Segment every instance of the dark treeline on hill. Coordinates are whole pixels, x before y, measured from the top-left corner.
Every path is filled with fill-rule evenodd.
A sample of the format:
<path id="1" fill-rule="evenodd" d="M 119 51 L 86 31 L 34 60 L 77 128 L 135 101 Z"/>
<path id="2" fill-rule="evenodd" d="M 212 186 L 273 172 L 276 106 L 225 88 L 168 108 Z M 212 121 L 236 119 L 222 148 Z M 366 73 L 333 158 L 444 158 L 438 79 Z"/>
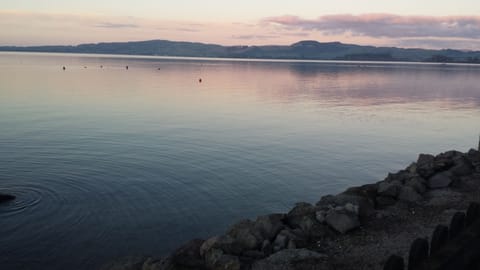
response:
<path id="1" fill-rule="evenodd" d="M 322 43 L 315 41 L 301 41 L 288 46 L 273 45 L 261 46 L 224 46 L 213 44 L 159 40 L 148 41 L 83 44 L 75 46 L 32 46 L 28 47 L 6 46 L 0 47 L 0 51 L 45 52 L 70 53 L 113 54 L 165 56 L 204 57 L 237 58 L 280 59 L 331 60 L 360 60 L 383 61 L 406 61 L 451 63 L 480 63 L 480 51 L 440 50 L 416 49 L 408 49 L 392 47 L 384 47 L 364 46 L 334 42 Z"/>

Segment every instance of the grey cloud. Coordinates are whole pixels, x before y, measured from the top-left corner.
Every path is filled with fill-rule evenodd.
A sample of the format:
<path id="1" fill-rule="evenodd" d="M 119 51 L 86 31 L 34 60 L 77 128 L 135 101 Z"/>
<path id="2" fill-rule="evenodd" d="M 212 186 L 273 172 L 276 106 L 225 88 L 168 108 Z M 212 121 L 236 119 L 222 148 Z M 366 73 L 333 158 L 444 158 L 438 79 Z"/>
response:
<path id="1" fill-rule="evenodd" d="M 330 15 L 322 16 L 316 19 L 305 19 L 295 16 L 283 16 L 266 18 L 262 20 L 263 23 L 279 25 L 288 29 L 316 30 L 328 35 L 348 34 L 373 37 L 402 38 L 417 38 L 426 37 L 449 38 L 480 38 L 480 16 L 406 16 L 390 14 L 375 14 L 353 15 L 346 14 L 344 15 Z"/>

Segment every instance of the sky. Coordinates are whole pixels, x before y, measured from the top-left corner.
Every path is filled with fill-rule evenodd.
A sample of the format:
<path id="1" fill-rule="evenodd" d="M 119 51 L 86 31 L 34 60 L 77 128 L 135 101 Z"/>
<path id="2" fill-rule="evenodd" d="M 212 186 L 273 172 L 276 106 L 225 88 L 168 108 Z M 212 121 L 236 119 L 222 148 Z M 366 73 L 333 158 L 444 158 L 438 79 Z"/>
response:
<path id="1" fill-rule="evenodd" d="M 480 50 L 480 1 L 476 0 L 337 0 L 298 0 L 294 1 L 254 0 L 231 1 L 223 0 L 177 0 L 173 1 L 155 0 L 116 1 L 112 0 L 0 0 L 0 45 L 74 45 L 85 43 L 163 39 L 179 41 L 188 41 L 229 45 L 263 45 L 272 44 L 287 45 L 302 40 L 316 40 L 322 42 L 339 41 L 345 43 L 380 46 L 414 47 L 439 49 L 448 48 L 471 50 Z"/>

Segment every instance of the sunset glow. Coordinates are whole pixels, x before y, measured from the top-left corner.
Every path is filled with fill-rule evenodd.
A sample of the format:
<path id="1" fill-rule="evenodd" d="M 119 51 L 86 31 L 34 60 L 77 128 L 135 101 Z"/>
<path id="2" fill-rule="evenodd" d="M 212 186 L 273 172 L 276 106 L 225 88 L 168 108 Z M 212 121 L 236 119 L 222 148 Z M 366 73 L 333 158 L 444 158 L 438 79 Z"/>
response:
<path id="1" fill-rule="evenodd" d="M 462 0 L 457 2 L 453 8 L 449 3 L 430 0 L 419 3 L 414 1 L 367 1 L 342 0 L 334 2 L 302 0 L 293 2 L 263 1 L 259 3 L 252 1 L 244 1 L 233 4 L 226 1 L 197 1 L 183 0 L 166 3 L 155 1 L 142 0 L 131 3 L 115 1 L 60 1 L 56 0 L 40 1 L 9 1 L 0 4 L 0 45 L 74 45 L 85 43 L 163 39 L 179 41 L 188 41 L 229 45 L 260 45 L 273 44 L 286 45 L 302 40 L 335 41 L 365 45 L 432 48 L 451 48 L 475 50 L 480 49 L 480 15 L 480 5 L 472 0 Z"/>

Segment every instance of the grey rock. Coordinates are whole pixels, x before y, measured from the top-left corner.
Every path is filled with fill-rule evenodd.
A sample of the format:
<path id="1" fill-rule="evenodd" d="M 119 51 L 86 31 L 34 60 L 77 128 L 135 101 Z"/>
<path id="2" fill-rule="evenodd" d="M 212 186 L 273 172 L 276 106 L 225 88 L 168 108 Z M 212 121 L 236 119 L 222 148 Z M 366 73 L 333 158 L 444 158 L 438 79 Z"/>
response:
<path id="1" fill-rule="evenodd" d="M 449 171 L 453 176 L 461 177 L 462 176 L 466 176 L 472 174 L 474 170 L 474 168 L 467 158 L 462 157 L 455 160 L 455 164 L 451 169 L 450 167 Z"/>
<path id="2" fill-rule="evenodd" d="M 442 172 L 436 174 L 430 178 L 428 180 L 428 186 L 430 189 L 443 188 L 447 187 L 451 184 L 452 180 L 450 174 L 446 172 Z"/>
<path id="3" fill-rule="evenodd" d="M 289 240 L 287 247 L 287 249 L 296 249 L 296 246 L 295 241 L 291 240 Z"/>
<path id="4" fill-rule="evenodd" d="M 321 210 L 316 212 L 316 220 L 320 223 L 325 223 L 326 219 L 327 211 L 323 210 Z"/>
<path id="5" fill-rule="evenodd" d="M 200 254 L 200 249 L 205 241 L 201 239 L 193 239 L 181 247 L 174 251 L 171 255 L 171 260 L 174 265 L 179 266 L 188 267 L 198 269 L 203 268 L 204 264 L 203 258 Z"/>
<path id="6" fill-rule="evenodd" d="M 398 198 L 400 201 L 409 202 L 416 202 L 422 199 L 422 196 L 413 188 L 408 186 L 404 186 L 401 190 L 399 195 Z"/>
<path id="7" fill-rule="evenodd" d="M 435 163 L 434 165 L 435 158 L 433 155 L 427 154 L 420 154 L 417 161 L 417 166 L 416 170 L 419 175 L 425 178 L 429 177 L 435 173 Z"/>
<path id="8" fill-rule="evenodd" d="M 405 183 L 405 185 L 411 187 L 417 192 L 420 194 L 422 194 L 426 192 L 426 180 L 419 176 L 415 176 L 412 178 L 408 179 Z"/>
<path id="9" fill-rule="evenodd" d="M 272 253 L 273 251 L 273 247 L 272 243 L 268 240 L 264 240 L 263 244 L 262 242 L 261 251 L 266 255 L 268 255 Z"/>
<path id="10" fill-rule="evenodd" d="M 299 224 L 299 228 L 301 229 L 303 235 L 308 236 L 306 237 L 314 239 L 323 237 L 325 234 L 325 226 L 321 225 L 316 219 L 316 218 L 309 216 L 304 216 L 300 222 Z"/>
<path id="11" fill-rule="evenodd" d="M 346 203 L 348 204 L 345 204 L 344 208 L 345 210 L 354 214 L 357 215 L 359 214 L 359 206 L 357 205 L 355 205 L 351 203 Z"/>
<path id="12" fill-rule="evenodd" d="M 8 194 L 0 193 L 0 203 L 11 201 L 15 199 L 17 198 L 13 195 Z"/>
<path id="13" fill-rule="evenodd" d="M 240 254 L 246 249 L 243 245 L 230 235 L 223 235 L 219 236 L 216 236 L 209 239 L 204 242 L 200 248 L 200 256 L 205 257 L 208 252 L 213 249 L 223 250 L 222 251 L 228 254 Z"/>
<path id="14" fill-rule="evenodd" d="M 321 270 L 332 269 L 328 264 L 326 260 L 326 255 L 305 249 L 287 249 L 273 254 L 265 259 L 254 262 L 251 269 L 254 270 Z"/>
<path id="15" fill-rule="evenodd" d="M 239 258 L 236 256 L 224 254 L 222 250 L 215 249 L 211 249 L 207 254 L 205 258 L 205 262 L 208 270 L 240 270 L 241 266 Z"/>
<path id="16" fill-rule="evenodd" d="M 375 204 L 375 197 L 370 198 L 365 195 L 370 192 L 372 192 L 368 196 L 372 195 L 374 192 L 376 195 L 376 185 L 372 185 L 368 188 L 375 186 L 375 191 L 366 191 L 366 189 L 358 189 L 352 190 L 350 189 L 342 193 L 335 196 L 325 196 L 316 204 L 317 206 L 325 209 L 330 207 L 328 206 L 340 206 L 344 208 L 346 204 L 351 204 L 358 207 L 358 214 L 362 217 L 367 217 L 375 212 L 374 208 Z"/>
<path id="17" fill-rule="evenodd" d="M 273 243 L 273 249 L 274 251 L 278 251 L 286 248 L 287 244 L 288 244 L 289 238 L 287 235 L 282 234 L 278 234 Z"/>
<path id="18" fill-rule="evenodd" d="M 349 213 L 344 213 L 332 212 L 327 215 L 326 220 L 327 224 L 335 230 L 343 234 L 347 232 L 360 226 L 360 223 L 357 216 L 354 215 Z"/>
<path id="19" fill-rule="evenodd" d="M 287 222 L 291 227 L 296 228 L 300 227 L 301 224 L 304 216 L 310 216 L 314 218 L 315 216 L 316 208 L 312 205 L 308 203 L 300 202 L 302 203 L 297 203 L 295 207 L 287 213 Z"/>
<path id="20" fill-rule="evenodd" d="M 379 183 L 378 188 L 378 194 L 381 196 L 386 197 L 390 197 L 395 198 L 399 195 L 402 185 L 400 182 L 396 181 L 388 182 L 384 181 L 384 182 Z"/>
<path id="21" fill-rule="evenodd" d="M 234 238 L 236 243 L 241 246 L 242 250 L 250 250 L 257 249 L 264 240 L 262 236 L 255 223 L 250 220 L 246 219 L 247 220 L 242 220 L 236 223 L 231 227 L 226 234 Z"/>
<path id="22" fill-rule="evenodd" d="M 283 222 L 285 220 L 286 216 L 285 214 L 270 214 L 272 215 L 258 216 L 255 222 L 255 227 L 261 234 L 264 239 L 273 240 L 278 233 L 285 228 L 285 226 Z"/>

